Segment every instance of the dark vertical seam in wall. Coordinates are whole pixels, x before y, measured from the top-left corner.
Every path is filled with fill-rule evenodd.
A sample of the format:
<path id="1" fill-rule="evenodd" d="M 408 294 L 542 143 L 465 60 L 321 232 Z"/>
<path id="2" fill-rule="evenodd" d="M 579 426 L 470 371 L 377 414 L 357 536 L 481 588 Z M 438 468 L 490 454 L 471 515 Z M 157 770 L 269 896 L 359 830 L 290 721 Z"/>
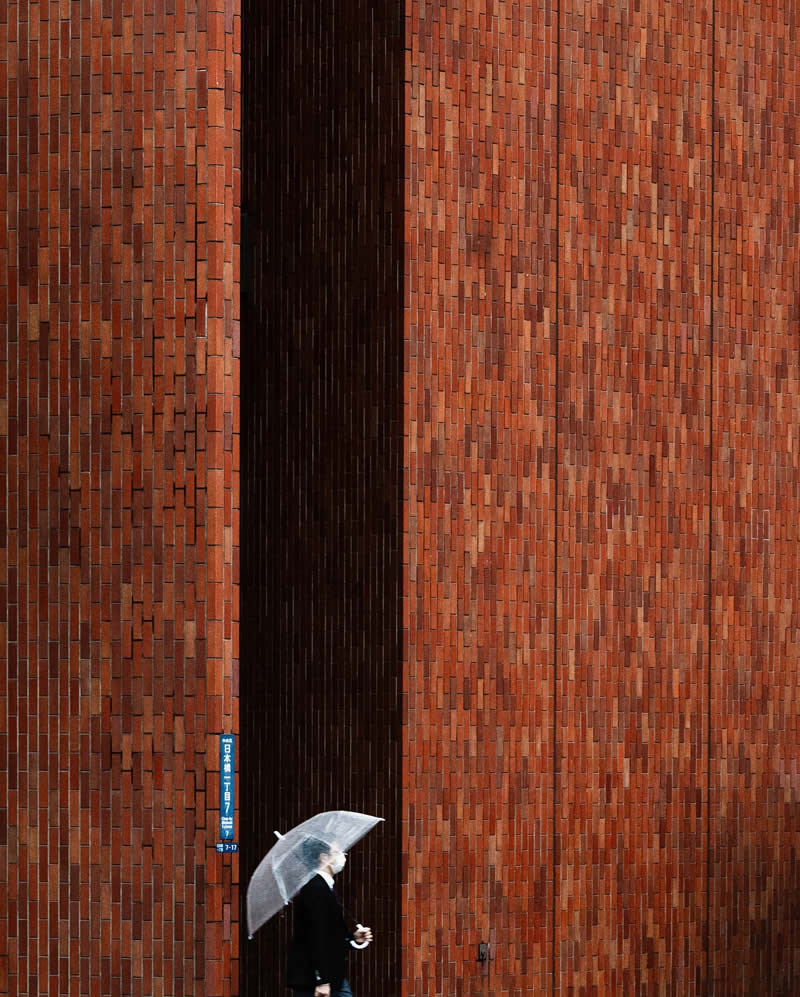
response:
<path id="1" fill-rule="evenodd" d="M 560 161 L 561 145 L 560 124 L 561 102 L 561 0 L 557 1 L 556 9 L 557 14 L 556 37 L 556 202 L 555 233 L 556 237 L 555 316 L 554 334 L 555 338 L 554 431 L 554 558 L 553 625 L 553 782 L 552 817 L 552 898 L 551 933 L 552 993 L 554 997 L 557 989 L 556 940 L 556 913 L 558 886 L 558 861 L 559 857 L 557 845 L 558 797 L 558 631 L 559 581 L 558 577 L 559 531 L 559 426 L 560 311 Z"/>
<path id="2" fill-rule="evenodd" d="M 706 908 L 705 927 L 706 993 L 710 997 L 712 990 L 710 952 L 711 944 L 710 905 L 712 857 L 711 815 L 712 717 L 712 667 L 713 575 L 713 523 L 712 510 L 713 496 L 714 424 L 714 335 L 716 282 L 715 250 L 716 246 L 715 233 L 717 221 L 715 212 L 716 152 L 716 0 L 712 1 L 711 73 L 711 251 L 710 269 L 711 277 L 711 289 L 709 335 L 709 400 L 708 413 L 709 425 L 707 470 L 708 476 L 708 534 L 707 589 L 707 732 L 706 819 Z"/>

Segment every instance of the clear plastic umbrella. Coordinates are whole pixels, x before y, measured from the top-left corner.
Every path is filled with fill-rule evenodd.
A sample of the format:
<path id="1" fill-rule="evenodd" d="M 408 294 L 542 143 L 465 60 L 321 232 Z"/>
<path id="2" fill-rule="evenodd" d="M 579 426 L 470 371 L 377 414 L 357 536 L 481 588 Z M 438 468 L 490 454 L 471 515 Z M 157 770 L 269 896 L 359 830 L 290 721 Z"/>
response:
<path id="1" fill-rule="evenodd" d="M 384 818 L 348 811 L 329 811 L 312 817 L 283 835 L 276 833 L 278 840 L 261 862 L 251 878 L 247 892 L 248 931 L 250 936 L 288 903 L 317 872 L 317 867 L 309 863 L 304 845 L 309 839 L 317 839 L 330 847 L 337 846 L 344 853 Z"/>

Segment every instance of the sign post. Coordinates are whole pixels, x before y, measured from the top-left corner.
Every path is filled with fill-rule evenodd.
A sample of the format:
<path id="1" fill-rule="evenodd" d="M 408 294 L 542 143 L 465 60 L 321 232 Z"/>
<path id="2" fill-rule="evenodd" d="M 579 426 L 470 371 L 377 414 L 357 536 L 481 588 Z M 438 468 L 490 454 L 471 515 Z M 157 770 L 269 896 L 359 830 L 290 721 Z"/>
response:
<path id="1" fill-rule="evenodd" d="M 217 845 L 217 851 L 238 851 L 238 845 L 233 842 L 234 834 L 235 792 L 235 735 L 220 735 L 220 841 Z"/>

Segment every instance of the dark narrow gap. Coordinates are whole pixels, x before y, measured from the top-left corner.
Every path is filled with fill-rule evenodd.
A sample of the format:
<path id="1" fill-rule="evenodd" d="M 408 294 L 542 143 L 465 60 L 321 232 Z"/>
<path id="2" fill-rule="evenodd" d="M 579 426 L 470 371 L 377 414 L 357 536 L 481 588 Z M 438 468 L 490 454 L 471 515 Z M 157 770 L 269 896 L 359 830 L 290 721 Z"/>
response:
<path id="1" fill-rule="evenodd" d="M 377 813 L 386 821 L 352 851 L 340 887 L 346 906 L 375 929 L 374 945 L 350 959 L 354 993 L 394 995 L 400 988 L 401 788 L 403 405 L 403 163 L 404 25 L 402 10 L 361 0 L 345 0 L 333 10 L 312 0 L 244 0 L 242 43 L 242 204 L 246 221 L 242 243 L 241 408 L 240 815 L 240 993 L 245 997 L 282 992 L 292 910 L 279 914 L 247 940 L 246 889 L 251 874 L 274 841 L 273 835 L 324 809 L 348 809 Z"/>

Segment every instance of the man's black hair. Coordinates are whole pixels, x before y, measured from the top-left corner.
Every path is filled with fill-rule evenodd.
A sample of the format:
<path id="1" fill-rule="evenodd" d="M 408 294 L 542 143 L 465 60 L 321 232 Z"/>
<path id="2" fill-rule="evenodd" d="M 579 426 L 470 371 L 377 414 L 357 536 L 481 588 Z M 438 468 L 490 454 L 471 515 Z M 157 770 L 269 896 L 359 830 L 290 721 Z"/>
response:
<path id="1" fill-rule="evenodd" d="M 329 853 L 331 848 L 329 844 L 316 837 L 309 836 L 303 841 L 302 850 L 303 859 L 309 868 L 318 869 L 320 862 L 320 858 L 323 853 Z"/>

